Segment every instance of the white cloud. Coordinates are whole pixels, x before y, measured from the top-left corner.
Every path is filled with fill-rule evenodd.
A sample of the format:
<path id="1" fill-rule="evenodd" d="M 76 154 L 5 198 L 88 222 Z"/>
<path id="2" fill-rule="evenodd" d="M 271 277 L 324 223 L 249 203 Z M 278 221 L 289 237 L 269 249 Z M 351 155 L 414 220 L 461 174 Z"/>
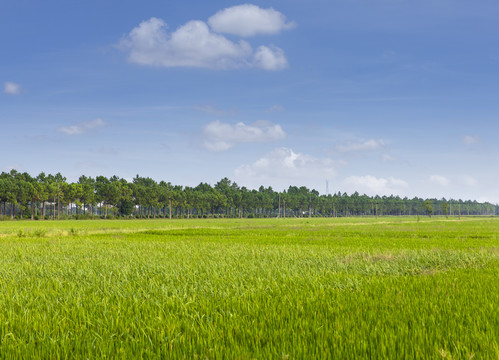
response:
<path id="1" fill-rule="evenodd" d="M 285 138 L 286 134 L 279 125 L 264 121 L 259 121 L 249 125 L 247 125 L 242 122 L 233 125 L 231 124 L 220 122 L 218 120 L 207 125 L 203 130 L 203 134 L 205 138 L 204 144 L 206 148 L 212 151 L 224 151 L 229 149 L 238 143 L 257 142 L 275 141 Z"/>
<path id="2" fill-rule="evenodd" d="M 294 185 L 313 182 L 321 182 L 325 179 L 336 177 L 336 168 L 342 164 L 327 158 L 319 159 L 306 154 L 296 153 L 291 149 L 282 147 L 273 151 L 249 165 L 244 165 L 237 168 L 234 173 L 236 180 L 241 183 L 252 184 L 256 186 L 259 184 L 264 184 Z"/>
<path id="3" fill-rule="evenodd" d="M 382 148 L 386 145 L 385 144 L 384 140 L 380 139 L 372 139 L 362 142 L 350 142 L 346 144 L 340 145 L 339 145 L 335 148 L 340 152 L 346 152 L 363 151 L 374 150 Z"/>
<path id="4" fill-rule="evenodd" d="M 292 23 L 286 23 L 283 15 L 272 9 L 265 10 L 253 5 L 248 4 L 225 9 L 209 19 L 212 29 L 205 22 L 197 20 L 188 22 L 171 33 L 167 31 L 168 25 L 161 19 L 153 17 L 148 20 L 144 21 L 123 37 L 118 46 L 121 50 L 128 52 L 128 62 L 142 65 L 168 67 L 197 67 L 215 69 L 256 68 L 272 71 L 281 70 L 288 67 L 288 62 L 282 49 L 272 45 L 268 46 L 259 46 L 255 52 L 246 40 L 231 41 L 215 29 L 226 29 L 220 32 L 235 33 L 228 30 L 244 29 L 243 34 L 275 33 L 283 29 L 292 28 Z M 231 24 L 234 20 L 236 25 Z"/>
<path id="5" fill-rule="evenodd" d="M 447 178 L 443 176 L 439 175 L 431 175 L 429 179 L 430 181 L 431 182 L 437 185 L 442 186 L 447 186 L 450 184 L 450 180 Z"/>
<path id="6" fill-rule="evenodd" d="M 170 34 L 166 32 L 167 25 L 163 20 L 156 18 L 151 18 L 132 30 L 120 43 L 120 47 L 129 51 L 128 61 L 138 64 L 171 67 L 181 66 L 190 67 L 223 68 L 232 68 L 246 65 L 248 57 L 252 54 L 251 46 L 246 42 L 241 40 L 236 44 L 223 36 L 213 33 L 203 21 L 190 21 Z"/>
<path id="7" fill-rule="evenodd" d="M 343 182 L 346 186 L 350 187 L 350 191 L 357 191 L 360 193 L 365 193 L 369 195 L 387 195 L 400 193 L 400 191 L 408 187 L 408 183 L 403 180 L 391 177 L 385 178 L 378 178 L 374 176 L 368 175 L 366 176 L 351 176 L 346 178 Z"/>
<path id="8" fill-rule="evenodd" d="M 479 144 L 482 142 L 481 138 L 477 136 L 465 135 L 463 138 L 463 143 L 466 145 L 470 145 Z"/>
<path id="9" fill-rule="evenodd" d="M 104 127 L 107 123 L 100 118 L 95 118 L 97 119 L 84 121 L 68 126 L 64 126 L 59 128 L 58 130 L 63 133 L 69 135 L 77 135 L 82 134 L 90 130 L 98 128 Z"/>
<path id="10" fill-rule="evenodd" d="M 208 23 L 215 32 L 224 33 L 246 37 L 262 34 L 276 34 L 283 30 L 290 29 L 295 27 L 295 23 L 291 22 L 286 22 L 286 17 L 281 13 L 271 8 L 263 9 L 255 5 L 249 4 L 234 6 L 220 11 L 208 19 Z"/>
<path id="11" fill-rule="evenodd" d="M 268 47 L 264 46 L 260 46 L 256 52 L 254 56 L 254 66 L 266 70 L 280 70 L 284 69 L 288 67 L 288 62 L 284 54 L 283 50 L 274 46 Z"/>
<path id="12" fill-rule="evenodd" d="M 21 86 L 18 84 L 11 82 L 5 82 L 4 85 L 4 93 L 12 95 L 17 95 L 21 93 Z"/>

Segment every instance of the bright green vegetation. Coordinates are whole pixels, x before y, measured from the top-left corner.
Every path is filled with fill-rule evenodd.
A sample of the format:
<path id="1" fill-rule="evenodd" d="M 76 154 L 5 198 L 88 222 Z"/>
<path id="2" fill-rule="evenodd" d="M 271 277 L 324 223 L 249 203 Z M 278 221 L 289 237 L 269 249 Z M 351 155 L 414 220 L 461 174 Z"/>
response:
<path id="1" fill-rule="evenodd" d="M 499 359 L 499 220 L 492 218 L 441 219 L 391 218 L 349 218 L 345 219 L 302 219 L 106 221 L 0 222 L 0 358 L 160 358 L 295 359 L 336 358 Z"/>

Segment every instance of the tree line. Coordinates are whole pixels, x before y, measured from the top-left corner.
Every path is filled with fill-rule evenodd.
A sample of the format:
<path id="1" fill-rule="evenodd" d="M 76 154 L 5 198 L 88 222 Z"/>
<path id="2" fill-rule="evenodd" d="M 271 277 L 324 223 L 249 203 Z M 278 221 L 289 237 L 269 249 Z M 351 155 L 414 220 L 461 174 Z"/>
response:
<path id="1" fill-rule="evenodd" d="M 0 173 L 0 218 L 32 219 L 91 218 L 95 217 L 110 218 L 122 217 L 153 218 L 198 218 L 231 217 L 235 218 L 272 217 L 310 217 L 314 216 L 333 217 L 395 215 L 498 215 L 498 206 L 487 202 L 483 203 L 469 200 L 408 198 L 396 196 L 372 196 L 340 193 L 321 195 L 317 190 L 304 187 L 291 186 L 286 190 L 279 192 L 269 187 L 260 186 L 259 190 L 242 187 L 227 178 L 223 178 L 214 185 L 201 183 L 195 187 L 176 185 L 163 181 L 157 182 L 150 178 L 137 175 L 131 182 L 117 176 L 108 177 L 102 176 L 92 177 L 80 176 L 77 182 L 68 182 L 64 176 L 59 173 L 54 175 L 42 173 L 35 177 L 28 174 L 12 170 Z"/>

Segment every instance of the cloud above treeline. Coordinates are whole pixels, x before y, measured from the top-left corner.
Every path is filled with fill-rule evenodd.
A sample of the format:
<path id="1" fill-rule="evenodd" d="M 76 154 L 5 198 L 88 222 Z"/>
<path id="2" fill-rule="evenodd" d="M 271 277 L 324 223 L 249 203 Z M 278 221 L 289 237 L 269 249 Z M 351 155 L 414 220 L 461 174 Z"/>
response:
<path id="1" fill-rule="evenodd" d="M 204 145 L 208 150 L 217 152 L 227 150 L 240 143 L 261 142 L 277 141 L 286 137 L 286 134 L 280 125 L 265 121 L 260 121 L 250 124 L 239 122 L 235 124 L 225 123 L 217 120 L 208 124 L 203 130 Z"/>
<path id="2" fill-rule="evenodd" d="M 408 188 L 408 183 L 404 180 L 392 177 L 385 178 L 381 177 L 377 177 L 370 175 L 364 176 L 351 176 L 344 179 L 343 184 L 351 191 L 356 191 L 370 195 L 381 195 L 400 194 L 404 189 Z"/>
<path id="3" fill-rule="evenodd" d="M 450 184 L 450 180 L 447 178 L 441 175 L 431 175 L 429 178 L 430 182 L 437 185 L 442 186 L 447 186 Z"/>
<path id="4" fill-rule="evenodd" d="M 256 186 L 258 182 L 283 186 L 294 184 L 302 184 L 313 179 L 318 179 L 322 182 L 325 179 L 331 179 L 337 175 L 337 168 L 345 164 L 340 161 L 335 161 L 329 158 L 318 158 L 304 153 L 296 152 L 289 148 L 282 147 L 276 149 L 265 155 L 251 164 L 243 165 L 237 168 L 234 172 L 234 176 L 237 181 L 251 185 Z"/>
<path id="5" fill-rule="evenodd" d="M 95 118 L 97 119 L 83 121 L 78 123 L 73 124 L 69 126 L 63 126 L 58 129 L 61 132 L 67 135 L 79 135 L 98 128 L 102 128 L 108 124 L 100 118 Z"/>
<path id="6" fill-rule="evenodd" d="M 273 34 L 294 27 L 294 23 L 287 23 L 284 15 L 272 8 L 264 9 L 254 5 L 246 4 L 224 9 L 208 19 L 208 23 L 198 20 L 193 20 L 188 22 L 172 32 L 168 32 L 168 25 L 164 20 L 154 17 L 142 22 L 125 36 L 121 40 L 118 47 L 128 53 L 128 61 L 135 64 L 163 67 L 197 67 L 215 69 L 256 68 L 267 70 L 281 70 L 288 67 L 288 62 L 283 50 L 273 45 L 259 45 L 255 51 L 246 40 L 231 41 L 223 33 L 245 37 L 264 34 Z"/>

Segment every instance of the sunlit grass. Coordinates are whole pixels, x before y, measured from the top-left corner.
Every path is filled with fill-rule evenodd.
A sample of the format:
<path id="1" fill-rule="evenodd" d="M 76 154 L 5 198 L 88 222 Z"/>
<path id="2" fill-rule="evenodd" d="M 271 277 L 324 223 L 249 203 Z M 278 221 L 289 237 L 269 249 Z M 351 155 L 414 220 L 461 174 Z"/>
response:
<path id="1" fill-rule="evenodd" d="M 450 221 L 446 218 L 420 221 L 414 218 L 346 219 L 192 220 L 20 222 L 0 222 L 0 358 L 213 358 L 298 358 L 423 358 L 488 359 L 499 358 L 499 221 L 492 218 Z"/>

